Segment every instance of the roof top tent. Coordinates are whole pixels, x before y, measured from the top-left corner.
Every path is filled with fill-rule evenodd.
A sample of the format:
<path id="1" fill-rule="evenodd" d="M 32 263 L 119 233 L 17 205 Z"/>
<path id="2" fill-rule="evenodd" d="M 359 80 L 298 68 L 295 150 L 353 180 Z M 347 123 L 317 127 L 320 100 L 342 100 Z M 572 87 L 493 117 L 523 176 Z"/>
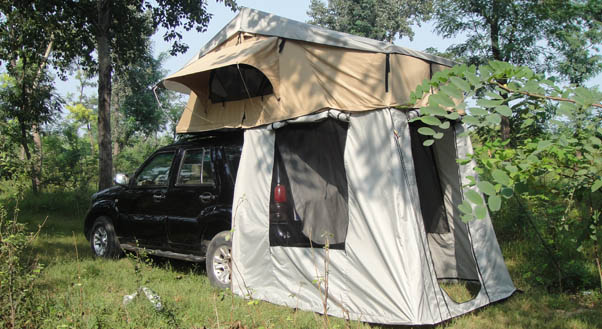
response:
<path id="1" fill-rule="evenodd" d="M 458 206 L 462 201 L 468 176 L 475 176 L 474 164 L 458 165 L 455 160 L 473 151 L 469 138 L 462 134 L 464 127 L 456 121 L 433 146 L 423 147 L 418 123 L 409 121 L 416 111 L 396 109 L 408 103 L 410 93 L 420 82 L 454 63 L 445 59 L 374 40 L 328 30 L 244 7 L 186 66 L 163 81 L 165 87 L 191 94 L 177 128 L 179 134 L 225 128 L 245 128 L 245 137 L 233 202 L 233 257 L 232 290 L 238 295 L 323 313 L 325 259 L 328 258 L 328 314 L 363 321 L 388 324 L 434 324 L 508 297 L 515 291 L 500 250 L 489 217 L 467 223 L 461 221 Z M 455 302 L 443 288 L 446 282 L 474 282 L 478 287 L 470 301 Z"/>

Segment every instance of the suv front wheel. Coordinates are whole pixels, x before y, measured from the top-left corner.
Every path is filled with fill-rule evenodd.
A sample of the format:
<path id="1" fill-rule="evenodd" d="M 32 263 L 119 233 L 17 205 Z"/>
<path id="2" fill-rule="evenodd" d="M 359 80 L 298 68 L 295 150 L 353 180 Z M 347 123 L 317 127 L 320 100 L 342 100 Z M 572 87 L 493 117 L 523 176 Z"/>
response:
<path id="1" fill-rule="evenodd" d="M 120 248 L 118 244 L 114 228 L 110 220 L 106 216 L 101 216 L 96 219 L 91 229 L 90 238 L 91 247 L 93 252 L 96 257 L 113 258 L 120 254 Z"/>
<path id="2" fill-rule="evenodd" d="M 216 287 L 223 289 L 230 288 L 232 273 L 232 265 L 231 252 L 232 248 L 231 233 L 230 231 L 222 231 L 213 237 L 208 247 L 206 257 L 206 270 L 210 283 Z"/>

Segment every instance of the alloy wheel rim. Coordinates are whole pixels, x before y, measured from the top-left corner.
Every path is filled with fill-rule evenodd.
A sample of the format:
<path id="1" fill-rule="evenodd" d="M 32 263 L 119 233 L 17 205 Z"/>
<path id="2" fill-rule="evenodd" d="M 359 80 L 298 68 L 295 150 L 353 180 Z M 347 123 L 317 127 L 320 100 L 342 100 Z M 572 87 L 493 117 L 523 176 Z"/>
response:
<path id="1" fill-rule="evenodd" d="M 217 280 L 223 284 L 229 284 L 231 280 L 231 248 L 224 246 L 220 246 L 214 255 L 213 258 L 212 264 L 214 275 L 217 279 Z"/>
<path id="2" fill-rule="evenodd" d="M 95 253 L 100 256 L 104 255 L 107 249 L 108 243 L 108 235 L 106 230 L 102 225 L 95 230 L 93 237 L 93 244 Z"/>

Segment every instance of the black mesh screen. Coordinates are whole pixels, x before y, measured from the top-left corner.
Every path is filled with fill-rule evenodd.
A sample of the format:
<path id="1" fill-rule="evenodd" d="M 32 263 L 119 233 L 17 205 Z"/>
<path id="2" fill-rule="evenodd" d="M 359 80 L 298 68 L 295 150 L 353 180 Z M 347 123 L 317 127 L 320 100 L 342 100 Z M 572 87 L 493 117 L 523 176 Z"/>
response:
<path id="1" fill-rule="evenodd" d="M 347 134 L 348 124 L 334 119 L 328 119 L 317 123 L 291 124 L 276 130 L 276 140 L 275 161 L 272 182 L 270 208 L 270 245 L 295 246 L 308 247 L 310 237 L 314 246 L 322 246 L 328 241 L 332 249 L 343 249 L 348 227 L 348 187 L 344 162 L 344 152 Z M 285 185 L 287 192 L 287 205 L 274 203 L 274 189 L 277 184 Z M 286 209 L 276 209 L 276 207 L 286 207 Z"/>
<path id="2" fill-rule="evenodd" d="M 411 145 L 415 171 L 418 188 L 421 210 L 425 227 L 426 233 L 445 233 L 450 232 L 449 225 L 444 204 L 443 194 L 439 177 L 436 160 L 433 153 L 433 146 L 423 146 L 423 142 L 429 137 L 419 134 L 417 130 L 425 125 L 420 122 L 410 123 Z"/>
<path id="3" fill-rule="evenodd" d="M 239 64 L 219 68 L 211 71 L 210 78 L 210 100 L 214 103 L 239 100 L 254 97 L 268 95 L 273 93 L 273 87 L 269 80 L 261 71 L 249 65 Z"/>

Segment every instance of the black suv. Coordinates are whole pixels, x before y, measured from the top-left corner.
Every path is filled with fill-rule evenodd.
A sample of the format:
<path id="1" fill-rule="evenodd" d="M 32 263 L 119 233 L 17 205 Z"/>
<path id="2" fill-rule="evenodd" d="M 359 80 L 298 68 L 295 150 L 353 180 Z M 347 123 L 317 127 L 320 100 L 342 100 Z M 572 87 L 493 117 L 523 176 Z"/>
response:
<path id="1" fill-rule="evenodd" d="M 85 219 L 84 232 L 95 255 L 101 257 L 116 257 L 124 250 L 134 251 L 143 247 L 149 254 L 197 262 L 206 261 L 207 273 L 212 284 L 222 287 L 230 286 L 230 260 L 231 240 L 229 239 L 234 185 L 243 142 L 243 131 L 229 131 L 195 136 L 182 139 L 174 144 L 161 148 L 146 160 L 131 178 L 121 174 L 115 175 L 116 186 L 95 193 L 92 197 L 92 204 Z"/>

